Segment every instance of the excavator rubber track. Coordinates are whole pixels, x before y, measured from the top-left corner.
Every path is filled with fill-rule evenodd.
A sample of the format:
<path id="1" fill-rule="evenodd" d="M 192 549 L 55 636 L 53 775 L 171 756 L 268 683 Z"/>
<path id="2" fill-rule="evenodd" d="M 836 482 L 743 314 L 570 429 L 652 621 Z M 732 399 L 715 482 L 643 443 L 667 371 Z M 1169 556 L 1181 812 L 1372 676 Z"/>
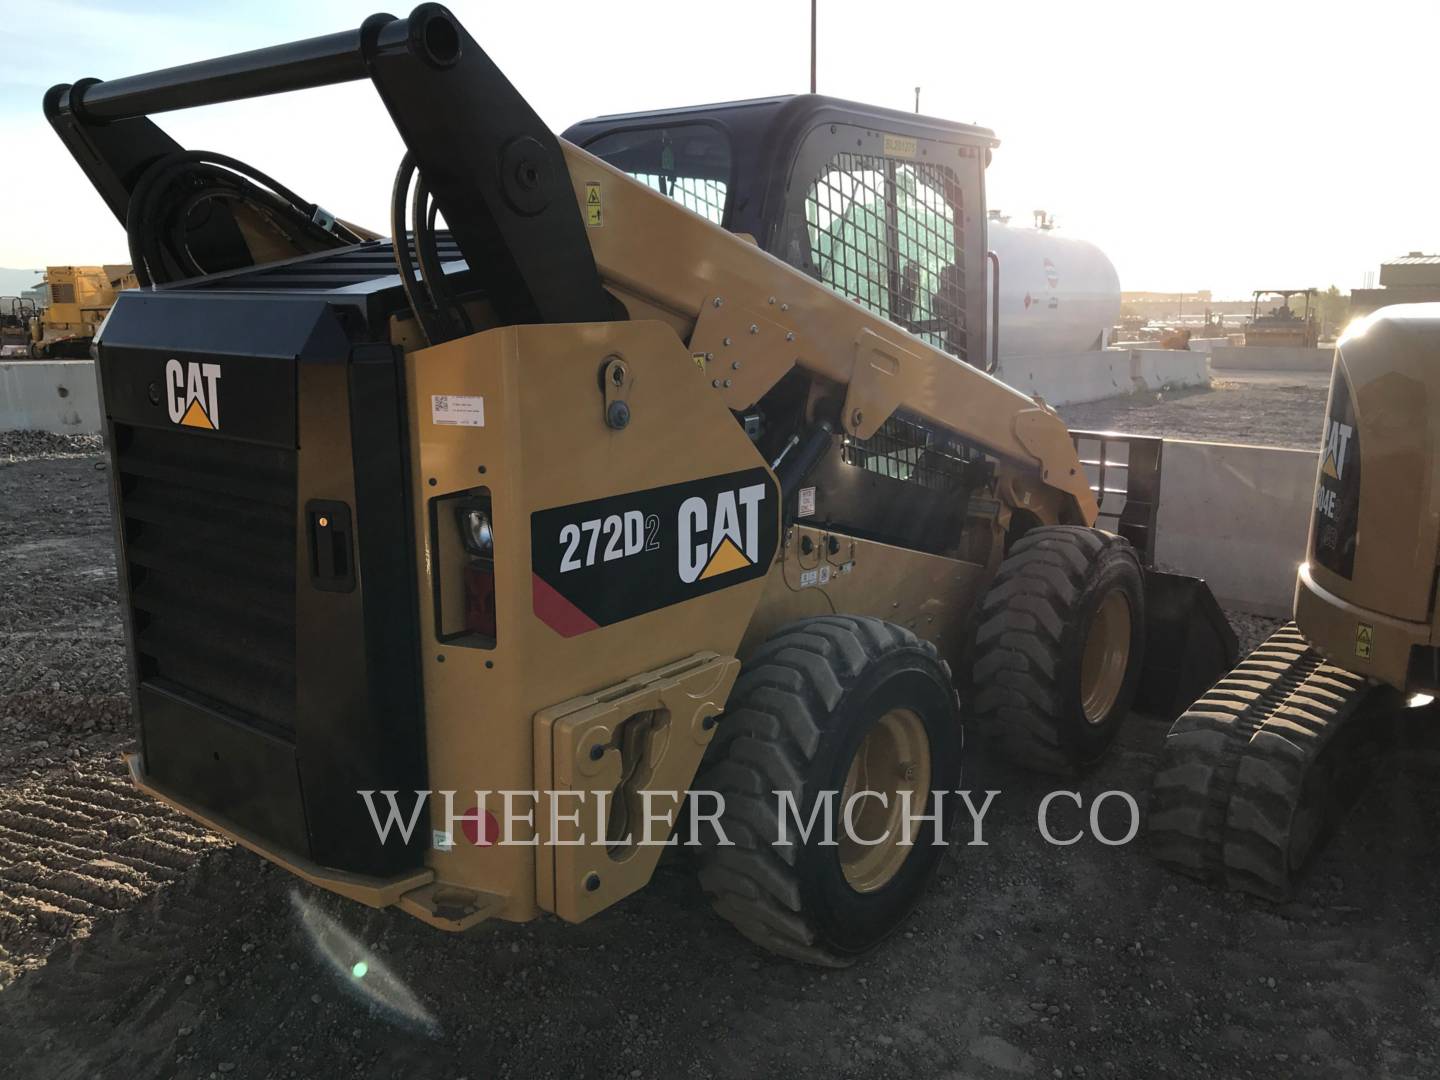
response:
<path id="1" fill-rule="evenodd" d="M 1370 721 L 1391 716 L 1402 705 L 1399 693 L 1329 663 L 1290 622 L 1278 630 L 1178 718 L 1167 736 L 1152 795 L 1148 829 L 1156 858 L 1174 869 L 1213 884 L 1279 902 L 1288 900 L 1307 859 L 1357 796 L 1369 772 L 1367 764 L 1382 725 Z"/>

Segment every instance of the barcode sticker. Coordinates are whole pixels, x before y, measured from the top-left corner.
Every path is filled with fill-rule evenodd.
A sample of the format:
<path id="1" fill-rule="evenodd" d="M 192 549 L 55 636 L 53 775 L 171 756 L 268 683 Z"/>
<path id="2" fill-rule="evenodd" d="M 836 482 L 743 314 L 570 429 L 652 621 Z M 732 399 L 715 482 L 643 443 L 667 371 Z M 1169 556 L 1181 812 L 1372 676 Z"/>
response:
<path id="1" fill-rule="evenodd" d="M 440 395 L 432 395 L 432 421 L 435 425 L 480 427 L 484 427 L 484 396 Z"/>

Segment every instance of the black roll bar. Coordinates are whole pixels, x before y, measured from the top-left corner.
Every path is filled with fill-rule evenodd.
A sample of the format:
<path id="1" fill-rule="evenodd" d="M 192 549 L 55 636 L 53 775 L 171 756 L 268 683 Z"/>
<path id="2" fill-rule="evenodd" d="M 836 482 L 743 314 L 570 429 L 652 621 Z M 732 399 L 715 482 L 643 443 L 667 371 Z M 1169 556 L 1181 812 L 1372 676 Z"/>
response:
<path id="1" fill-rule="evenodd" d="M 149 114 L 227 102 L 368 78 L 372 81 L 471 270 L 505 323 L 610 321 L 617 310 L 601 282 L 559 141 L 454 16 L 439 3 L 423 3 L 404 20 L 385 13 L 371 16 L 357 29 L 108 81 L 85 79 L 51 88 L 43 103 L 50 122 L 123 225 L 131 196 L 147 168 L 183 149 L 149 119 Z"/>
<path id="2" fill-rule="evenodd" d="M 89 121 L 113 121 L 291 91 L 310 89 L 368 77 L 359 30 L 352 30 L 113 80 L 78 84 L 71 96 L 71 106 Z"/>

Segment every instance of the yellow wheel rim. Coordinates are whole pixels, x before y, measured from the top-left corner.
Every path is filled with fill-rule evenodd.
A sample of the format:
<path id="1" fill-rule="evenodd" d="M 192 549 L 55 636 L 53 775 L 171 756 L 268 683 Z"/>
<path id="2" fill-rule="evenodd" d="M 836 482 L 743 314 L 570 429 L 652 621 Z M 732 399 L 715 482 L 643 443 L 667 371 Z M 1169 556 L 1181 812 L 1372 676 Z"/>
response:
<path id="1" fill-rule="evenodd" d="M 894 877 L 907 858 L 920 824 L 914 820 L 927 811 L 932 761 L 928 739 L 920 716 L 908 708 L 895 708 L 884 714 L 866 735 L 851 762 L 841 796 L 838 853 L 845 880 L 856 892 L 867 893 L 880 889 Z M 904 798 L 908 793 L 912 836 L 905 837 Z M 861 792 L 874 792 L 885 796 L 884 803 L 870 795 L 850 801 Z M 847 829 L 846 807 L 851 807 Z"/>
<path id="2" fill-rule="evenodd" d="M 1132 616 L 1128 598 L 1122 590 L 1114 589 L 1106 596 L 1093 616 L 1087 631 L 1081 667 L 1081 698 L 1086 721 L 1091 724 L 1101 724 L 1110 715 L 1124 682 L 1129 661 L 1132 626 Z"/>

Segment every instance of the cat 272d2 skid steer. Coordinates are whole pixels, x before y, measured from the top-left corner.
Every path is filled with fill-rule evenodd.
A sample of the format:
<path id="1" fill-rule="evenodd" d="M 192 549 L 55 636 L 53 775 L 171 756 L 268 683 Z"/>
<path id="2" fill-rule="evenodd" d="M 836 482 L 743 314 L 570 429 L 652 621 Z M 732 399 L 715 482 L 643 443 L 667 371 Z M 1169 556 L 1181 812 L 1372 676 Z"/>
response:
<path id="1" fill-rule="evenodd" d="M 684 799 L 717 815 L 728 845 L 702 821 L 699 875 L 721 914 L 766 948 L 822 963 L 842 963 L 880 941 L 913 905 L 943 848 L 928 841 L 953 815 L 960 778 L 962 719 L 1022 761 L 1065 771 L 1101 755 L 1144 680 L 1194 695 L 1234 658 L 1204 584 L 1148 571 L 1127 539 L 1093 528 L 1098 506 L 1070 435 L 1054 413 L 978 370 L 986 351 L 984 170 L 995 140 L 987 130 L 807 96 L 593 122 L 590 153 L 554 136 L 445 8 L 427 3 L 403 20 L 377 14 L 354 31 L 134 77 L 54 87 L 45 100 L 52 124 L 127 230 L 141 289 L 123 293 L 98 337 L 98 353 L 140 743 L 130 766 L 140 786 L 313 882 L 374 906 L 395 905 L 437 926 L 460 930 L 488 917 L 584 919 L 644 885 L 672 828 Z M 389 242 L 342 222 L 242 162 L 177 146 L 148 114 L 367 77 L 408 147 L 394 186 Z M 776 846 L 785 797 L 799 814 Z M 907 798 L 916 829 L 898 828 Z"/>

